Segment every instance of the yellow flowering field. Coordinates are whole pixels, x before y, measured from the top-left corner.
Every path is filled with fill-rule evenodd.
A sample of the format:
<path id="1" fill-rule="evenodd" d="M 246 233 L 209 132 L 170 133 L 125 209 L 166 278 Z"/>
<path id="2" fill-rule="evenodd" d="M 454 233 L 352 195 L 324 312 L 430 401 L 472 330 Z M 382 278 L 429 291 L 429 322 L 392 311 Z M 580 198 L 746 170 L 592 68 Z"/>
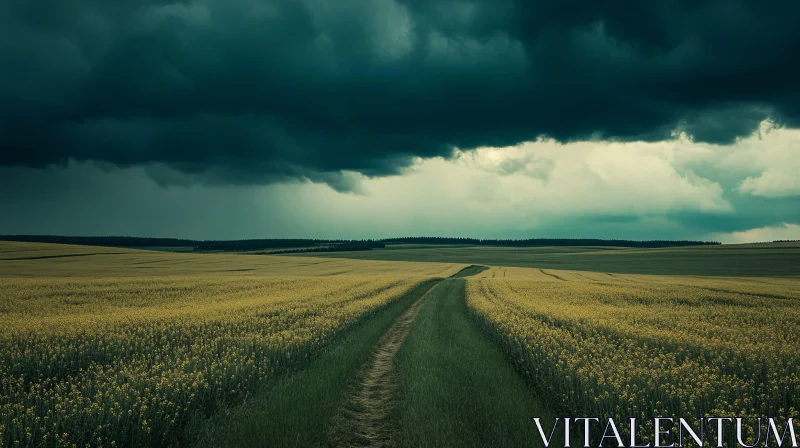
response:
<path id="1" fill-rule="evenodd" d="M 42 243 L 12 242 L 0 241 L 0 281 L 5 277 L 107 277 L 203 275 L 226 276 L 258 276 L 381 275 L 431 276 L 446 277 L 456 273 L 468 265 L 457 263 L 378 261 L 333 258 L 301 257 L 278 255 L 255 255 L 232 253 L 176 253 L 144 250 Z"/>
<path id="2" fill-rule="evenodd" d="M 800 407 L 800 291 L 797 280 L 678 278 L 531 270 L 506 271 L 501 269 L 468 281 L 467 302 L 479 322 L 502 345 L 519 369 L 558 408 L 570 415 L 628 418 L 725 416 L 797 418 Z"/>
<path id="3" fill-rule="evenodd" d="M 182 428 L 194 417 L 203 417 L 237 401 L 282 373 L 302 365 L 354 324 L 367 318 L 425 281 L 424 277 L 367 276 L 277 277 L 197 275 L 193 276 L 38 278 L 0 278 L 0 446 L 159 446 L 177 443 Z"/>

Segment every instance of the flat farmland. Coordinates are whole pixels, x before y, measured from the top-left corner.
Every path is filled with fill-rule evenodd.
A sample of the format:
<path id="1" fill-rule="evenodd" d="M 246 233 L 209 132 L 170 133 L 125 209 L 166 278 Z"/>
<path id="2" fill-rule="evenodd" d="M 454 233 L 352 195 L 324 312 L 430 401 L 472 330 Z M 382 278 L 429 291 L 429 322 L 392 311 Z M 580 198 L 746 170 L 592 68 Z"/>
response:
<path id="1" fill-rule="evenodd" d="M 422 246 L 410 247 L 400 246 L 366 251 L 308 254 L 315 257 L 360 259 L 365 260 L 447 262 L 497 266 L 519 267 L 635 274 L 687 275 L 698 276 L 765 276 L 769 277 L 800 276 L 800 242 L 790 243 L 778 243 L 684 247 L 653 249 L 640 249 L 597 247 L 534 247 L 528 248 L 469 246 Z"/>
<path id="2" fill-rule="evenodd" d="M 115 277 L 181 275 L 264 276 L 390 275 L 435 276 L 446 277 L 455 273 L 466 265 L 459 263 L 403 263 L 321 258 L 289 258 L 272 255 L 250 255 L 233 253 L 197 254 L 57 244 L 5 242 L 0 241 L 0 276 L 13 277 L 72 277 Z"/>
<path id="3" fill-rule="evenodd" d="M 173 253 L 111 248 L 27 243 L 0 243 L 0 446 L 397 446 L 401 447 L 542 446 L 531 416 L 540 416 L 547 422 L 560 415 L 593 415 L 615 419 L 715 415 L 787 418 L 798 416 L 800 388 L 800 280 L 795 269 L 796 243 L 668 249 L 411 247 L 311 256 Z M 639 259 L 639 270 L 612 263 L 617 256 Z M 669 263 L 702 253 L 690 268 L 671 267 Z"/>
<path id="4" fill-rule="evenodd" d="M 797 416 L 800 391 L 800 370 L 796 361 L 800 356 L 800 282 L 791 279 L 696 278 L 632 275 L 605 275 L 589 272 L 501 269 L 468 281 L 467 300 L 470 310 L 491 337 L 500 342 L 521 373 L 549 399 L 552 406 L 577 414 L 611 416 L 621 421 L 629 417 L 721 415 L 743 417 L 752 422 L 758 417 L 773 416 L 784 420 Z"/>
<path id="5" fill-rule="evenodd" d="M 3 242 L 0 246 L 0 446 L 161 446 L 187 440 L 182 431 L 192 419 L 201 419 L 242 401 L 247 396 L 307 364 L 356 326 L 418 291 L 433 277 L 454 275 L 465 266 L 452 264 L 404 263 L 213 254 L 195 255 L 108 248 Z"/>

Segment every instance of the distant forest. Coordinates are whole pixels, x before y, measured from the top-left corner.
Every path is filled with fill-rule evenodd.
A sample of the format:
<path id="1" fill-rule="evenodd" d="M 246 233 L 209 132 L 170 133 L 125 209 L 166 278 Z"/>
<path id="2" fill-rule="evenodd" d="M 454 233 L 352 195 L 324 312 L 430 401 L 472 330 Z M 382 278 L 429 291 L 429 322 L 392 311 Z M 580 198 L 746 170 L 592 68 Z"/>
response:
<path id="1" fill-rule="evenodd" d="M 310 252 L 330 252 L 353 251 L 371 250 L 377 248 L 384 248 L 385 244 L 379 241 L 366 240 L 368 241 L 356 241 L 337 244 L 328 245 L 304 248 L 285 249 L 273 250 L 266 253 L 273 254 L 307 253 Z"/>
<path id="2" fill-rule="evenodd" d="M 613 240 L 596 239 L 544 238 L 522 239 L 484 239 L 462 238 L 432 237 L 404 237 L 381 240 L 387 244 L 419 244 L 442 245 L 472 245 L 518 247 L 568 246 L 592 246 L 615 247 L 648 248 L 655 248 L 721 244 L 718 242 L 714 242 L 679 240 L 654 240 L 640 241 L 611 239 Z"/>
<path id="3" fill-rule="evenodd" d="M 108 237 L 88 236 L 62 236 L 40 235 L 0 235 L 0 240 L 5 241 L 33 242 L 99 246 L 122 247 L 191 247 L 196 245 L 198 241 L 185 239 L 165 238 L 133 237 L 128 237 L 112 236 Z"/>
<path id="4" fill-rule="evenodd" d="M 369 250 L 395 244 L 452 245 L 465 245 L 517 247 L 570 246 L 592 246 L 642 248 L 656 248 L 721 244 L 717 242 L 657 240 L 642 241 L 622 240 L 551 238 L 513 239 L 489 239 L 430 237 L 409 237 L 374 240 L 280 239 L 218 240 L 205 241 L 169 238 L 123 237 L 90 237 L 35 235 L 0 235 L 0 240 L 9 241 L 34 242 L 118 247 L 183 248 L 191 247 L 195 251 L 231 251 L 238 252 L 276 249 L 270 253 L 323 252 L 338 251 Z"/>
<path id="5" fill-rule="evenodd" d="M 270 253 L 307 252 L 333 251 L 334 247 L 342 250 L 365 250 L 384 247 L 384 243 L 377 240 L 333 240 L 311 239 L 252 239 L 254 240 L 212 241 L 196 241 L 193 248 L 198 251 L 247 251 L 271 249 L 285 249 L 281 251 L 273 251 Z"/>

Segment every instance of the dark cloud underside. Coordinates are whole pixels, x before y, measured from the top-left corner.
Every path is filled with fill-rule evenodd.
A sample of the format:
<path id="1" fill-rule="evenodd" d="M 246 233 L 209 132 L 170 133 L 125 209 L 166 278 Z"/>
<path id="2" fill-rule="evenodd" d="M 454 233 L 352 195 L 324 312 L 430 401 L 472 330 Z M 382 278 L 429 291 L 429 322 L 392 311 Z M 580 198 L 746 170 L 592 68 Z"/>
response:
<path id="1" fill-rule="evenodd" d="M 800 1 L 674 0 L 631 1 L 451 0 L 286 0 L 82 1 L 6 0 L 0 9 L 0 165 L 42 166 L 63 163 L 69 159 L 108 162 L 121 166 L 159 164 L 181 172 L 190 182 L 254 184 L 306 177 L 348 191 L 352 183 L 336 173 L 344 169 L 380 176 L 398 172 L 414 157 L 450 156 L 453 148 L 511 145 L 544 135 L 563 141 L 593 138 L 660 141 L 680 129 L 700 141 L 727 143 L 752 132 L 767 116 L 791 127 L 800 126 L 800 26 Z M 181 183 L 172 176 L 153 174 L 160 183 Z"/>

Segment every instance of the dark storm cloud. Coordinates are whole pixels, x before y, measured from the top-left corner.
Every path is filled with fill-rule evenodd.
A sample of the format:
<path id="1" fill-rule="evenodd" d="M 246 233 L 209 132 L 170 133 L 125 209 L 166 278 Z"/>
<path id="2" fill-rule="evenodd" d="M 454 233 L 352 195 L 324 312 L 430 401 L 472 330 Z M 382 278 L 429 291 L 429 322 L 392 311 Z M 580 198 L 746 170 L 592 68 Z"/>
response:
<path id="1" fill-rule="evenodd" d="M 358 182 L 338 172 L 351 169 L 371 176 L 397 173 L 415 157 L 449 156 L 454 148 L 511 145 L 544 135 L 563 141 L 589 138 L 661 140 L 681 129 L 700 141 L 727 143 L 752 132 L 766 116 L 789 126 L 800 126 L 800 26 L 800 1 L 674 0 L 648 1 L 434 0 L 215 0 L 86 2 L 81 0 L 4 0 L 0 12 L 0 164 L 36 166 L 65 163 L 68 159 L 105 161 L 120 166 L 157 164 L 170 170 L 150 170 L 156 181 L 168 184 L 188 182 L 254 184 L 306 177 L 348 191 Z"/>

